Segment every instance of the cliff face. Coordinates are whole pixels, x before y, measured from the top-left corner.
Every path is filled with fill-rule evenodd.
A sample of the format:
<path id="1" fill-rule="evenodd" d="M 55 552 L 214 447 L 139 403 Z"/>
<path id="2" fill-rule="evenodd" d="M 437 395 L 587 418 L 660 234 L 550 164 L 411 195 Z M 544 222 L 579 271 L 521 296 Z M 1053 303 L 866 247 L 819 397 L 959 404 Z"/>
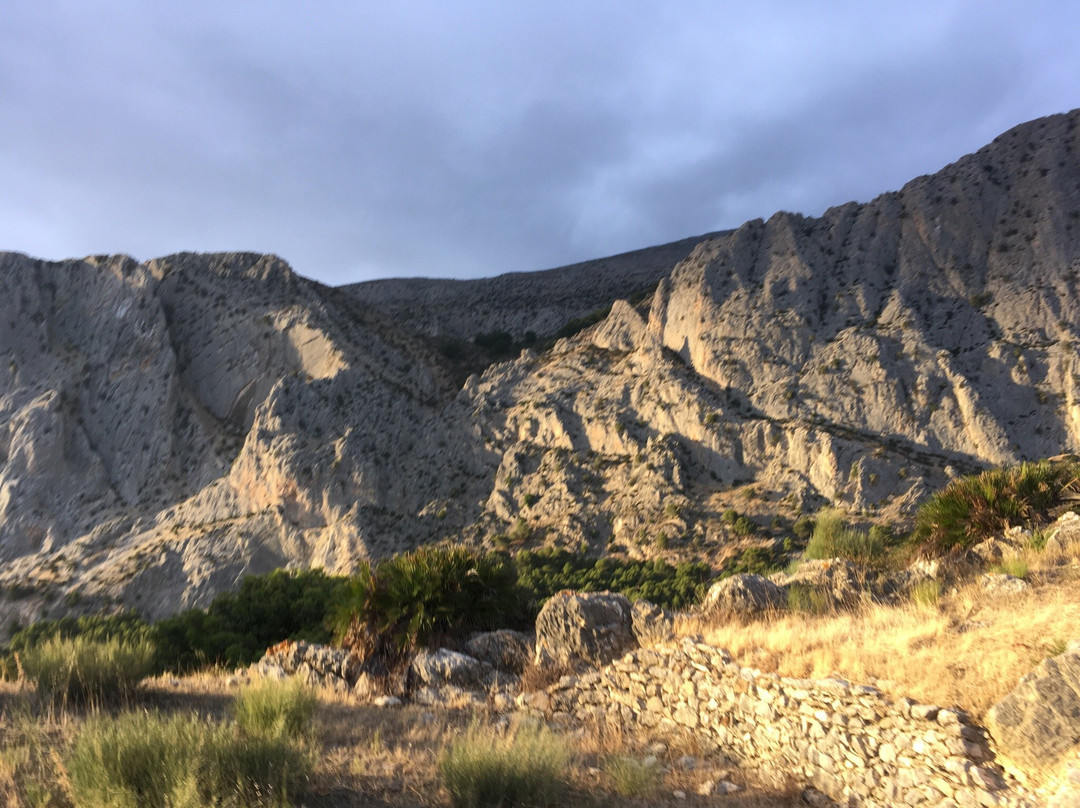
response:
<path id="1" fill-rule="evenodd" d="M 477 281 L 389 281 L 331 289 L 299 277 L 274 256 L 180 254 L 142 264 L 120 256 L 53 263 L 0 253 L 0 581 L 9 618 L 119 601 L 156 615 L 204 601 L 248 572 L 315 564 L 346 571 L 358 561 L 444 538 L 489 545 L 554 543 L 649 557 L 722 555 L 735 538 L 719 514 L 734 505 L 779 538 L 794 514 L 832 500 L 871 517 L 903 517 L 926 491 L 955 472 L 1080 449 L 1076 289 L 1080 267 L 1080 160 L 1076 112 L 1024 124 L 954 164 L 868 203 L 834 207 L 818 220 L 784 213 L 725 232 L 564 269 Z M 518 358 L 479 369 L 463 384 L 446 342 L 494 331 L 539 337 Z M 542 338 L 607 305 L 611 311 L 594 326 L 551 345 Z M 636 306 L 621 300 L 655 285 L 655 293 Z"/>

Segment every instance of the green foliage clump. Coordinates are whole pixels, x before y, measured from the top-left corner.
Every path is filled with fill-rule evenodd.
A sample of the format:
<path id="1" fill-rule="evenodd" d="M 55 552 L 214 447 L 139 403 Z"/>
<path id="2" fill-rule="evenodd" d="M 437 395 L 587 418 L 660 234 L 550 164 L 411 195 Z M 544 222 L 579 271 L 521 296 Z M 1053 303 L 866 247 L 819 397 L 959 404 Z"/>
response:
<path id="1" fill-rule="evenodd" d="M 501 738 L 473 724 L 461 738 L 452 742 L 439 760 L 439 769 L 453 806 L 457 808 L 499 808 L 506 805 L 521 808 L 542 808 L 556 804 L 565 791 L 565 772 L 570 758 L 569 749 L 564 741 L 541 724 L 527 724 Z"/>
<path id="2" fill-rule="evenodd" d="M 373 567 L 365 563 L 357 575 L 350 579 L 337 604 L 335 622 L 339 636 L 349 635 L 349 643 L 366 655 L 376 653 L 391 659 L 427 641 L 435 634 L 460 634 L 476 630 L 523 626 L 532 615 L 527 597 L 518 587 L 515 567 L 507 555 L 496 553 L 476 555 L 463 548 L 427 545 L 410 552 L 381 560 Z"/>
<path id="3" fill-rule="evenodd" d="M 850 528 L 845 525 L 841 511 L 832 508 L 822 510 L 817 516 L 813 533 L 805 549 L 806 557 L 812 559 L 842 558 L 864 566 L 875 566 L 884 561 L 891 542 L 891 533 L 886 530 L 876 529 L 865 531 Z"/>
<path id="4" fill-rule="evenodd" d="M 296 678 L 281 682 L 268 679 L 245 687 L 237 695 L 234 705 L 234 712 L 236 724 L 241 733 L 251 736 L 266 736 L 299 738 L 307 736 L 310 732 L 318 701 L 313 691 Z"/>
<path id="5" fill-rule="evenodd" d="M 792 584 L 787 589 L 788 608 L 794 612 L 810 615 L 820 615 L 828 613 L 835 607 L 828 593 L 819 587 L 805 584 Z"/>
<path id="6" fill-rule="evenodd" d="M 739 574 L 745 574 L 768 575 L 783 568 L 783 559 L 781 554 L 771 547 L 758 546 L 746 548 L 728 564 L 724 568 L 721 574 L 722 577 Z"/>
<path id="7" fill-rule="evenodd" d="M 35 685 L 39 696 L 59 704 L 82 704 L 112 701 L 132 693 L 142 679 L 152 672 L 155 653 L 155 647 L 147 640 L 132 641 L 117 639 L 95 640 L 80 636 L 71 638 L 54 636 L 22 651 L 19 658 L 27 679 Z"/>
<path id="8" fill-rule="evenodd" d="M 1004 469 L 994 469 L 954 480 L 924 503 L 917 512 L 912 541 L 921 554 L 930 557 L 940 557 L 965 550 L 1011 526 L 1022 525 L 1042 525 L 1048 518 L 1051 510 L 1061 502 L 1064 489 L 1076 483 L 1080 475 L 1080 468 L 1075 462 L 1059 463 L 1041 461 Z"/>
<path id="9" fill-rule="evenodd" d="M 722 513 L 721 519 L 732 528 L 732 531 L 738 536 L 743 537 L 753 535 L 757 530 L 757 525 L 747 517 L 741 514 L 733 508 L 729 508 Z"/>
<path id="10" fill-rule="evenodd" d="M 258 808 L 290 805 L 312 772 L 314 760 L 310 749 L 293 737 L 243 733 L 237 726 L 207 722 L 195 716 L 162 716 L 156 713 L 143 712 L 91 719 L 82 727 L 65 759 L 74 803 L 82 808 Z"/>
<path id="11" fill-rule="evenodd" d="M 644 561 L 595 558 L 565 550 L 546 549 L 537 551 L 521 551 L 515 558 L 519 584 L 533 593 L 538 601 L 543 601 L 557 592 L 566 589 L 587 592 L 610 591 L 622 593 L 632 600 L 643 599 L 661 606 L 682 609 L 697 603 L 704 593 L 704 587 L 712 572 L 708 565 L 701 563 L 683 563 L 673 566 L 661 560 Z"/>
<path id="12" fill-rule="evenodd" d="M 910 593 L 911 600 L 915 605 L 929 609 L 936 609 L 939 604 L 942 592 L 942 583 L 937 580 L 928 578 L 920 581 L 913 586 Z"/>
<path id="13" fill-rule="evenodd" d="M 8 650 L 12 652 L 22 652 L 45 641 L 56 637 L 67 638 L 79 637 L 93 641 L 120 640 L 136 642 L 154 639 L 152 626 L 133 611 L 110 615 L 89 615 L 40 620 L 14 633 L 8 645 Z"/>
<path id="14" fill-rule="evenodd" d="M 78 638 L 94 642 L 116 640 L 135 645 L 144 642 L 155 642 L 153 627 L 132 610 L 124 613 L 109 615 L 91 615 L 39 620 L 15 632 L 0 659 L 0 675 L 9 680 L 17 675 L 16 655 L 23 656 L 27 651 L 55 638 L 71 639 Z"/>
<path id="15" fill-rule="evenodd" d="M 792 531 L 795 537 L 802 541 L 806 541 L 810 539 L 815 527 L 815 522 L 810 516 L 802 515 L 795 520 L 792 526 Z"/>
<path id="16" fill-rule="evenodd" d="M 159 650 L 159 661 L 162 668 L 183 671 L 211 664 L 234 666 L 246 665 L 258 660 L 269 646 L 286 639 L 297 639 L 326 644 L 332 637 L 326 620 L 331 606 L 345 587 L 346 578 L 328 576 L 321 569 L 303 571 L 276 570 L 266 575 L 245 577 L 238 591 L 218 595 L 206 609 L 189 609 L 154 625 L 154 634 Z"/>
<path id="17" fill-rule="evenodd" d="M 604 760 L 604 769 L 615 790 L 620 796 L 632 798 L 637 797 L 646 797 L 656 790 L 663 770 L 662 766 L 656 759 L 642 760 L 632 757 L 617 755 Z"/>

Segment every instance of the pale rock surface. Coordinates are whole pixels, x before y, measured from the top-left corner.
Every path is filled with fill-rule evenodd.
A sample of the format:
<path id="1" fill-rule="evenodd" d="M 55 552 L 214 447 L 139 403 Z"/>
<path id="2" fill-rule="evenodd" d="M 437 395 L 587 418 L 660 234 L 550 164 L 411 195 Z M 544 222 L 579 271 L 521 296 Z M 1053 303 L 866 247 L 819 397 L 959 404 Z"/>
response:
<path id="1" fill-rule="evenodd" d="M 607 592 L 595 593 L 560 592 L 551 597 L 540 611 L 536 623 L 535 664 L 564 666 L 576 669 L 586 666 L 602 666 L 637 645 L 632 627 L 631 605 L 624 595 Z"/>
<path id="2" fill-rule="evenodd" d="M 700 606 L 700 611 L 706 615 L 716 613 L 756 614 L 781 608 L 786 605 L 787 599 L 784 589 L 769 579 L 759 575 L 747 574 L 737 574 L 721 580 L 711 585 Z"/>
<path id="3" fill-rule="evenodd" d="M 1012 692 L 991 708 L 987 715 L 987 727 L 1000 749 L 1017 762 L 1035 769 L 1050 770 L 1064 760 L 1066 756 L 1080 751 L 1080 640 L 1072 640 L 1062 654 L 1044 660 L 1037 669 L 1023 678 Z"/>
<path id="4" fill-rule="evenodd" d="M 524 633 L 508 629 L 502 629 L 488 632 L 479 632 L 471 636 L 466 643 L 465 650 L 468 654 L 497 670 L 519 675 L 529 663 L 533 655 L 534 644 L 532 639 Z"/>

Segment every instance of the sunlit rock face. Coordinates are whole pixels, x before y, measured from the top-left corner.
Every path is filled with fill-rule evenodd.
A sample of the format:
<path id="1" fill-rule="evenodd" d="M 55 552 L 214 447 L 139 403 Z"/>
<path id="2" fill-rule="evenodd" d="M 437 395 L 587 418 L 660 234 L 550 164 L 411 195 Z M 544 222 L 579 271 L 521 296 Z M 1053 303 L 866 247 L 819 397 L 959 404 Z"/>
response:
<path id="1" fill-rule="evenodd" d="M 509 548 L 542 544 L 672 559 L 722 555 L 736 538 L 724 510 L 748 511 L 764 529 L 829 501 L 872 517 L 901 518 L 953 473 L 1080 449 L 1076 289 L 1080 264 L 1080 167 L 1076 112 L 1025 123 L 978 152 L 869 203 L 838 206 L 816 219 L 784 213 L 728 231 L 562 269 L 476 281 L 383 281 L 333 289 L 299 277 L 278 257 L 251 254 L 175 255 L 142 263 L 120 256 L 52 262 L 0 253 L 0 584 L 5 585 L 1 619 L 120 603 L 154 616 L 205 601 L 246 574 L 288 565 L 350 570 L 359 562 L 438 540 Z M 494 364 L 473 339 L 500 333 L 511 348 Z"/>

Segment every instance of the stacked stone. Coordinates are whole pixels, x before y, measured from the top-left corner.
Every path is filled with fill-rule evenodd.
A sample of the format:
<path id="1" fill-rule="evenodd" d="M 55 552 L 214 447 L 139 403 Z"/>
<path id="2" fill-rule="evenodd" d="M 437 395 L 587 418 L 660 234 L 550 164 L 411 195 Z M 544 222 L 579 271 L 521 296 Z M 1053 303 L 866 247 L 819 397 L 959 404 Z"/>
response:
<path id="1" fill-rule="evenodd" d="M 359 660 L 347 650 L 299 641 L 286 641 L 271 648 L 255 666 L 255 673 L 266 677 L 281 678 L 296 675 L 312 687 L 324 687 L 343 692 L 349 690 L 355 683 L 360 671 Z"/>
<path id="2" fill-rule="evenodd" d="M 613 721 L 662 733 L 690 732 L 707 746 L 758 772 L 759 778 L 790 786 L 790 778 L 815 787 L 835 801 L 854 806 L 924 805 L 943 808 L 1028 805 L 1023 796 L 1007 784 L 988 747 L 986 733 L 962 711 L 892 699 L 875 688 L 835 679 L 813 680 L 782 677 L 739 667 L 725 651 L 688 639 L 677 645 L 634 651 L 596 672 L 566 677 L 528 703 L 558 720 Z"/>

